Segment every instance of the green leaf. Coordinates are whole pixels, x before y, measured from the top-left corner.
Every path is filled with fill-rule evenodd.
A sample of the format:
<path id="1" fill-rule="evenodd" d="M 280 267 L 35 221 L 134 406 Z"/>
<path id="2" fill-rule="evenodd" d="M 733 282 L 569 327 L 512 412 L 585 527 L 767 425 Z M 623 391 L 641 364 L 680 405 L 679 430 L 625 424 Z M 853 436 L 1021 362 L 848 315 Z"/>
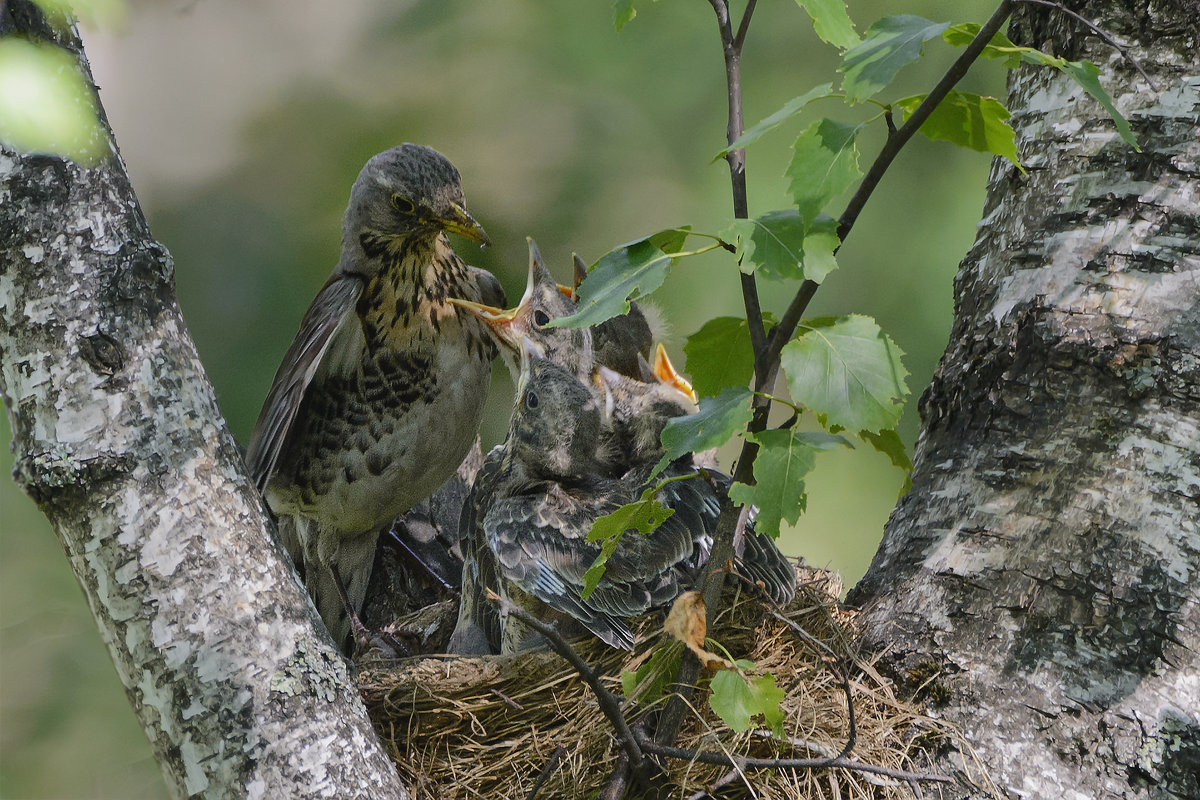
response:
<path id="1" fill-rule="evenodd" d="M 782 725 L 784 716 L 779 706 L 785 695 L 783 690 L 775 686 L 774 675 L 767 674 L 749 679 L 734 670 L 725 669 L 716 673 L 710 684 L 711 691 L 709 702 L 711 708 L 729 728 L 739 733 L 749 729 L 752 717 L 761 715 L 769 728 L 780 737 L 783 732 Z"/>
<path id="2" fill-rule="evenodd" d="M 858 153 L 855 140 L 861 126 L 847 125 L 823 118 L 809 126 L 797 139 L 793 146 L 794 154 L 785 174 L 791 179 L 789 190 L 795 200 L 800 215 L 807 220 L 814 220 L 829 201 L 854 185 L 862 176 L 858 163 Z"/>
<path id="3" fill-rule="evenodd" d="M 613 5 L 614 13 L 614 23 L 617 32 L 620 32 L 625 25 L 637 16 L 637 12 L 633 4 L 633 0 L 615 0 Z"/>
<path id="4" fill-rule="evenodd" d="M 1116 108 L 1107 92 L 1099 82 L 1099 70 L 1096 65 L 1088 61 L 1073 62 L 1065 60 L 1061 69 L 1076 81 L 1079 85 L 1109 113 L 1121 138 L 1133 147 L 1137 151 L 1141 153 L 1141 149 L 1133 133 L 1127 120 Z"/>
<path id="5" fill-rule="evenodd" d="M 909 393 L 903 378 L 908 374 L 901 362 L 901 351 L 871 318 L 858 315 L 810 320 L 800 326 L 798 337 L 783 347 L 781 359 L 793 400 L 804 405 L 816 414 L 823 427 L 874 432 L 895 427 L 903 410 L 900 400 Z"/>
<path id="6" fill-rule="evenodd" d="M 1020 62 L 1022 51 L 1032 49 L 1014 45 L 1002 32 L 996 32 L 980 54 L 984 58 L 1005 60 L 1005 68 L 1013 68 Z M 962 23 L 949 26 L 943 34 L 943 39 L 952 46 L 963 47 L 973 41 L 981 29 L 981 25 L 974 23 Z"/>
<path id="7" fill-rule="evenodd" d="M 906 493 L 911 487 L 911 479 L 912 463 L 905 446 L 896 429 L 890 428 L 876 433 L 869 431 L 859 431 L 859 437 L 870 444 L 877 451 L 887 456 L 892 464 L 903 471 L 907 477 L 900 494 Z"/>
<path id="8" fill-rule="evenodd" d="M 806 507 L 806 495 L 803 477 L 815 466 L 815 450 L 798 435 L 789 430 L 768 430 L 753 436 L 760 446 L 754 465 L 755 486 L 735 482 L 730 490 L 730 499 L 739 504 L 757 506 L 756 530 L 775 538 L 779 537 L 781 520 L 795 524 Z"/>
<path id="9" fill-rule="evenodd" d="M 629 311 L 629 301 L 647 296 L 661 286 L 688 233 L 687 228 L 674 228 L 621 245 L 602 257 L 589 269 L 587 278 L 580 284 L 578 308 L 574 313 L 551 321 L 549 326 L 584 327 L 596 324 Z"/>
<path id="10" fill-rule="evenodd" d="M 842 50 L 850 49 L 862 42 L 856 32 L 842 0 L 797 0 L 797 2 L 809 15 L 816 33 L 822 40 Z"/>
<path id="11" fill-rule="evenodd" d="M 936 107 L 920 128 L 920 132 L 931 140 L 942 140 L 981 152 L 987 152 L 1004 157 L 1023 171 L 1016 148 L 1014 131 L 1007 122 L 1011 114 L 1005 106 L 994 98 L 953 90 Z M 915 95 L 895 102 L 894 105 L 904 110 L 904 118 L 910 117 L 927 95 Z"/>
<path id="12" fill-rule="evenodd" d="M 839 434 L 820 431 L 813 431 L 809 432 L 798 432 L 793 435 L 806 446 L 818 451 L 826 451 L 835 450 L 840 448 L 855 449 L 851 441 Z"/>
<path id="13" fill-rule="evenodd" d="M 724 234 L 723 238 L 736 240 L 742 271 L 748 274 L 756 272 L 766 279 L 798 279 L 802 278 L 803 245 L 805 230 L 804 220 L 796 210 L 790 209 L 770 212 L 754 219 L 737 219 Z"/>
<path id="14" fill-rule="evenodd" d="M 981 54 L 989 58 L 1005 59 L 1005 67 L 1013 68 L 1021 61 L 1038 66 L 1049 66 L 1059 70 L 1070 77 L 1106 110 L 1112 118 L 1120 137 L 1138 151 L 1142 151 L 1127 120 L 1115 107 L 1109 95 L 1099 82 L 1099 68 L 1089 61 L 1073 62 L 1047 54 L 1034 48 L 1015 45 L 1001 33 L 997 33 Z M 971 41 L 981 28 L 977 24 L 961 24 L 949 27 L 942 37 L 953 46 L 961 46 Z"/>
<path id="15" fill-rule="evenodd" d="M 666 425 L 661 436 L 661 441 L 666 451 L 651 473 L 656 474 L 677 458 L 685 454 L 720 446 L 748 424 L 752 414 L 749 388 L 735 386 L 726 389 L 715 397 L 701 399 L 698 413 L 672 419 Z"/>
<path id="16" fill-rule="evenodd" d="M 713 161 L 718 160 L 734 150 L 743 148 L 797 114 L 813 101 L 833 96 L 831 83 L 826 83 L 812 89 L 804 94 L 789 101 L 781 108 L 747 130 L 732 144 L 714 156 Z"/>
<path id="17" fill-rule="evenodd" d="M 706 322 L 700 330 L 688 337 L 684 350 L 687 359 L 686 364 L 695 391 L 702 396 L 712 396 L 729 387 L 747 386 L 753 374 L 753 353 L 748 322 L 742 317 L 717 317 Z"/>
<path id="18" fill-rule="evenodd" d="M 98 119 L 93 90 L 80 70 L 74 57 L 64 49 L 48 44 L 38 44 L 16 37 L 0 38 L 0 141 L 17 152 L 51 154 L 83 163 L 94 163 L 110 151 L 108 137 Z"/>
<path id="19" fill-rule="evenodd" d="M 580 597 L 585 600 L 594 592 L 605 571 L 606 563 L 627 531 L 634 530 L 642 534 L 648 534 L 675 513 L 674 509 L 662 505 L 655 497 L 658 486 L 648 486 L 638 500 L 621 506 L 608 514 L 597 518 L 587 536 L 587 541 L 601 544 L 601 551 L 585 573 L 585 584 Z"/>
<path id="20" fill-rule="evenodd" d="M 741 270 L 748 274 L 756 272 L 768 280 L 798 279 L 807 278 L 819 283 L 837 266 L 834 252 L 840 243 L 836 235 L 837 222 L 825 215 L 819 215 L 811 229 L 796 210 L 788 209 L 769 213 L 750 220 L 736 219 L 721 236 L 727 240 L 736 242 L 738 256 L 741 260 Z"/>
<path id="21" fill-rule="evenodd" d="M 890 83 L 901 68 L 921 57 L 924 42 L 942 35 L 949 23 L 936 23 L 914 15 L 896 15 L 882 18 L 874 23 L 867 31 L 865 40 L 861 44 L 846 52 L 840 69 L 844 74 L 843 88 L 849 100 L 855 102 L 870 97 Z"/>
<path id="22" fill-rule="evenodd" d="M 842 243 L 837 234 L 838 222 L 825 214 L 819 214 L 809 227 L 804 240 L 803 265 L 804 278 L 819 283 L 838 266 L 835 253 Z"/>

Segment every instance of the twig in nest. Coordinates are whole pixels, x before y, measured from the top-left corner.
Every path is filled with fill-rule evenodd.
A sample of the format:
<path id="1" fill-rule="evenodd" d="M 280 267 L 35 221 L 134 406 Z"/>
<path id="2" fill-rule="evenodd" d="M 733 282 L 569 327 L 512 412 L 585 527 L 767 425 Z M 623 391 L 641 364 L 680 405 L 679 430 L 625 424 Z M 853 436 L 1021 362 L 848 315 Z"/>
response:
<path id="1" fill-rule="evenodd" d="M 499 690 L 493 688 L 488 691 L 504 702 L 510 707 L 518 711 L 523 711 L 525 710 L 523 706 Z"/>
<path id="2" fill-rule="evenodd" d="M 642 749 L 648 753 L 675 759 L 746 769 L 811 769 L 831 767 L 882 775 L 899 780 L 950 783 L 950 777 L 917 773 L 863 763 L 844 758 L 824 759 L 769 759 L 741 756 L 731 757 L 723 753 L 690 750 L 682 748 L 660 745 L 642 735 L 635 734 Z"/>
<path id="3" fill-rule="evenodd" d="M 698 791 L 687 798 L 687 800 L 702 800 L 713 795 L 713 793 L 737 779 L 741 772 L 736 768 L 731 770 L 724 775 L 707 788 Z"/>
<path id="4" fill-rule="evenodd" d="M 1159 89 L 1141 65 L 1124 47 L 1105 31 L 1086 18 L 1074 11 L 1065 7 L 1059 3 L 1051 0 L 1017 0 L 1017 2 L 1046 6 L 1057 10 L 1081 23 L 1119 52 L 1124 59 L 1137 69 L 1153 91 L 1158 93 Z"/>
<path id="5" fill-rule="evenodd" d="M 565 746 L 559 745 L 555 749 L 544 766 L 535 783 L 528 794 L 526 800 L 535 800 L 538 793 L 553 772 L 561 758 L 566 752 Z"/>
<path id="6" fill-rule="evenodd" d="M 614 728 L 632 764 L 639 765 L 643 762 L 643 753 L 626 720 L 620 710 L 618 699 L 602 685 L 596 672 L 574 649 L 562 636 L 553 625 L 549 625 L 495 592 L 488 589 L 488 601 L 498 603 L 503 614 L 513 616 L 545 637 L 557 654 L 569 663 L 596 695 L 599 706 Z"/>

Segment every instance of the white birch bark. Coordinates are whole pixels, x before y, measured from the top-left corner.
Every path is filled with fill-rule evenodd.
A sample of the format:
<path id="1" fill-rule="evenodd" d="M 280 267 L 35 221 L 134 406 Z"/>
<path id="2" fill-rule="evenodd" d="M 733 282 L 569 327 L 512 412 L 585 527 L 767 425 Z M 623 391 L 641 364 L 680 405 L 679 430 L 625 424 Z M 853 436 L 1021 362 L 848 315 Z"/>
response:
<path id="1" fill-rule="evenodd" d="M 892 649 L 886 661 L 894 675 L 913 685 L 932 679 L 924 694 L 936 712 L 961 726 L 1004 794 L 1016 798 L 1200 798 L 1200 349 L 1200 22 L 1194 4 L 1104 2 L 1072 5 L 1126 44 L 1161 88 L 1158 96 L 1118 53 L 1061 13 L 1030 5 L 1018 18 L 1013 35 L 1030 44 L 1098 63 L 1105 84 L 1140 136 L 1141 155 L 1120 140 L 1109 117 L 1072 82 L 1052 70 L 1021 67 L 1011 78 L 1009 102 L 1027 175 L 997 159 L 979 235 L 956 280 L 956 317 L 950 345 L 921 404 L 923 421 L 912 490 L 895 509 L 871 569 L 850 599 L 869 604 L 865 622 L 869 643 Z M 963 778 L 959 796 L 979 796 L 980 788 Z M 954 770 L 960 754 L 951 752 L 940 766 Z"/>
<path id="2" fill-rule="evenodd" d="M 173 796 L 222 798 L 325 797 L 408 798 L 379 743 L 353 681 L 269 531 L 267 519 L 222 416 L 175 302 L 171 257 L 151 236 L 114 144 L 112 156 L 91 169 L 61 159 L 0 150 L 0 387 L 13 432 L 17 480 L 51 520 Z M 0 27 L 53 39 L 83 55 L 76 37 L 50 31 L 32 3 L 13 2 L 6 9 Z"/>

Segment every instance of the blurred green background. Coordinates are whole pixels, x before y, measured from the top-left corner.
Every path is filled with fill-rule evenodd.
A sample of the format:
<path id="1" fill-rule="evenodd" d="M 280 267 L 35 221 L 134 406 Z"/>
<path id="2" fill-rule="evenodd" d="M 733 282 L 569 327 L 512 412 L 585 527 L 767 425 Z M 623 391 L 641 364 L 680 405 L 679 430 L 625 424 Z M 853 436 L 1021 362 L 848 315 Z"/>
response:
<path id="1" fill-rule="evenodd" d="M 366 3 L 207 0 L 199 3 L 132 3 L 120 30 L 83 31 L 101 96 L 153 228 L 175 257 L 179 300 L 235 437 L 245 443 L 268 385 L 303 311 L 336 261 L 341 213 L 353 178 L 369 155 L 405 140 L 428 144 L 444 152 L 461 170 L 469 206 L 497 244 L 485 252 L 456 241 L 467 260 L 497 272 L 512 297 L 520 296 L 526 260 L 524 236 L 531 234 L 564 282 L 575 250 L 590 262 L 616 244 L 681 223 L 718 232 L 731 216 L 728 169 L 710 158 L 725 142 L 724 72 L 712 10 L 703 2 L 638 3 L 639 16 L 618 36 L 608 0 Z M 0 798 L 133 798 L 166 796 L 161 779 L 52 531 L 30 501 L 4 479 L 0 495 Z M 917 138 L 886 176 L 809 310 L 810 315 L 856 312 L 874 315 L 905 352 L 913 392 L 901 430 L 911 446 L 917 429 L 915 404 L 944 347 L 951 319 L 951 279 L 980 218 L 988 158 Z M 785 552 L 841 570 L 850 586 L 866 568 L 904 479 L 881 455 L 862 449 L 822 455 L 810 479 L 808 512 L 782 542 Z M 837 55 L 813 35 L 806 16 L 789 0 L 760 3 L 744 59 L 745 107 L 750 125 L 817 83 L 835 79 Z M 684 262 L 654 298 L 672 328 L 667 345 L 680 364 L 684 339 L 712 315 L 741 313 L 736 268 L 726 255 Z M 752 214 L 787 206 L 785 170 L 795 134 L 818 114 L 854 121 L 868 112 L 829 101 L 752 147 L 747 162 Z M 893 4 L 872 0 L 850 4 L 860 30 L 879 16 L 903 11 L 939 20 L 982 21 L 991 8 L 982 2 Z M 934 40 L 926 63 L 909 67 L 883 100 L 925 91 L 954 56 L 951 49 Z M 498 370 L 484 432 L 487 445 L 502 436 L 512 392 L 506 375 Z M 1003 75 L 983 64 L 965 82 L 970 90 L 1002 96 Z M 778 313 L 791 297 L 792 287 L 763 284 L 763 304 Z M 881 142 L 882 124 L 862 141 L 864 168 Z"/>

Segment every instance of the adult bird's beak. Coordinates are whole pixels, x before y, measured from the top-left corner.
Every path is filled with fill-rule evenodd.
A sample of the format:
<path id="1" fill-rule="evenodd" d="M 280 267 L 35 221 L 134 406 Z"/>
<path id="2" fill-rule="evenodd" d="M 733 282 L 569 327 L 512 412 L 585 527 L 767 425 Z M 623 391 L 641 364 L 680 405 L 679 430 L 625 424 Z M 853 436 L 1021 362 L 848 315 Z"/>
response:
<path id="1" fill-rule="evenodd" d="M 685 394 L 694 404 L 698 402 L 698 397 L 690 382 L 677 371 L 669 359 L 661 341 L 656 348 L 653 369 L 655 375 L 658 379 Z"/>
<path id="2" fill-rule="evenodd" d="M 490 238 L 479 223 L 468 213 L 464 207 L 457 203 L 452 203 L 450 215 L 437 219 L 445 231 L 456 233 L 481 244 L 486 247 L 492 244 Z"/>

